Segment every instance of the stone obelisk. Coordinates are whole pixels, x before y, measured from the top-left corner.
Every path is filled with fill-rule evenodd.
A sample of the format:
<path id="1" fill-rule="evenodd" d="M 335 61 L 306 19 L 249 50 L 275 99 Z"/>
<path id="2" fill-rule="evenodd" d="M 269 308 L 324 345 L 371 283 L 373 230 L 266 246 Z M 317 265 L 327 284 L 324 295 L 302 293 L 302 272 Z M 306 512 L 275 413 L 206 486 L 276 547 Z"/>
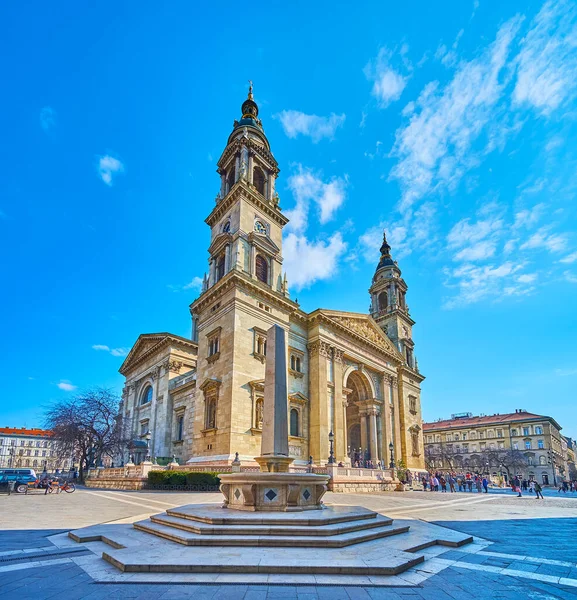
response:
<path id="1" fill-rule="evenodd" d="M 288 405 L 287 356 L 286 333 L 284 329 L 278 325 L 273 325 L 267 332 L 267 350 L 264 392 L 263 419 L 261 446 L 261 456 L 254 459 L 260 464 L 261 471 L 276 472 L 286 472 L 293 461 L 289 456 L 288 437 Z"/>

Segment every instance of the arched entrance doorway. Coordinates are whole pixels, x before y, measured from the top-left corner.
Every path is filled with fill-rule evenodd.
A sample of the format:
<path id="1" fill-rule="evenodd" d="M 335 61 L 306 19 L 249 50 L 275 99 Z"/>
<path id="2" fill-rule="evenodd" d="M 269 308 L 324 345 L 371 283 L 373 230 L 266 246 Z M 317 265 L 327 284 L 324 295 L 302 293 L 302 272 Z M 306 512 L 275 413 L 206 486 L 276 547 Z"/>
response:
<path id="1" fill-rule="evenodd" d="M 370 383 L 366 375 L 357 370 L 353 370 L 347 375 L 345 386 L 348 391 L 346 414 L 347 447 L 347 454 L 353 466 L 357 463 L 364 465 L 367 461 L 372 460 L 374 464 L 379 460 L 378 451 L 377 429 L 376 416 L 369 417 L 368 405 L 374 396 Z M 374 423 L 370 419 L 375 419 Z"/>

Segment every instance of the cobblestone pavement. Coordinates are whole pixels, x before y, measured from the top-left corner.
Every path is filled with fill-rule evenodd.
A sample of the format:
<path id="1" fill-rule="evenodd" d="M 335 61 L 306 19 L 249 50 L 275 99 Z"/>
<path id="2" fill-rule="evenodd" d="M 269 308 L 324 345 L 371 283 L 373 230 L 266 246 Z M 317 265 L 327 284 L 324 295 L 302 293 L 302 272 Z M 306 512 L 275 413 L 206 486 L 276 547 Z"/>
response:
<path id="1" fill-rule="evenodd" d="M 219 494 L 152 493 L 79 490 L 74 494 L 55 496 L 29 495 L 0 496 L 0 599 L 5 600 L 31 598 L 41 599 L 63 597 L 67 599 L 130 598 L 260 600 L 277 598 L 300 600 L 325 599 L 335 600 L 388 599 L 482 599 L 486 598 L 577 599 L 577 498 L 553 492 L 540 502 L 529 496 L 520 499 L 501 491 L 487 494 L 450 494 L 414 492 L 402 494 L 328 495 L 327 502 L 362 505 L 392 517 L 421 519 L 477 536 L 494 542 L 479 552 L 468 552 L 466 547 L 445 552 L 426 562 L 436 573 L 418 587 L 371 587 L 263 585 L 199 585 L 171 583 L 178 575 L 167 575 L 163 584 L 134 584 L 96 583 L 74 560 L 90 552 L 81 545 L 72 549 L 59 549 L 50 542 L 49 536 L 72 529 L 103 522 L 128 523 L 174 506 L 195 502 L 214 502 L 219 500 Z"/>

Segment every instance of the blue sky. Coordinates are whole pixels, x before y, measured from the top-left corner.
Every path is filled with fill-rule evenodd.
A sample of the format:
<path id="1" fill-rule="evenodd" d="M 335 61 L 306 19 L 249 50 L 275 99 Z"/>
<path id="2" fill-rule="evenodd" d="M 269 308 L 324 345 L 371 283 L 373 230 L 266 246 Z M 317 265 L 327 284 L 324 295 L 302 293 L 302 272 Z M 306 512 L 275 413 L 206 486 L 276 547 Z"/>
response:
<path id="1" fill-rule="evenodd" d="M 284 255 L 292 294 L 308 312 L 318 307 L 365 312 L 383 226 L 409 286 L 407 299 L 415 321 L 416 353 L 424 375 L 423 404 L 425 420 L 465 411 L 489 414 L 522 408 L 555 416 L 567 435 L 577 436 L 574 404 L 577 379 L 576 319 L 577 263 L 575 196 L 577 189 L 577 6 L 566 2 L 368 2 L 357 8 L 333 2 L 255 3 L 248 8 L 225 1 L 213 6 L 189 2 L 129 2 L 4 4 L 1 10 L 0 183 L 0 224 L 3 393 L 0 398 L 0 425 L 40 425 L 43 406 L 92 384 L 122 389 L 118 367 L 139 333 L 161 331 L 190 335 L 189 304 L 195 297 L 206 266 L 209 231 L 204 223 L 219 187 L 216 165 L 252 78 L 262 121 L 281 169 L 277 189 L 291 222 L 285 232 Z"/>

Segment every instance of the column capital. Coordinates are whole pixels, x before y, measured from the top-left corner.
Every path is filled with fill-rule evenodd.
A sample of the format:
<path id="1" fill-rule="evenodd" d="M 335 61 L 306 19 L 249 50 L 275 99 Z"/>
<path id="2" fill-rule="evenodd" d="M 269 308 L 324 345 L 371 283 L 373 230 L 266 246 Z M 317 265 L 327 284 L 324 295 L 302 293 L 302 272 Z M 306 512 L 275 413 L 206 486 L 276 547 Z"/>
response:
<path id="1" fill-rule="evenodd" d="M 340 363 L 344 362 L 343 361 L 344 354 L 344 350 L 341 349 L 337 347 L 333 347 L 333 355 L 335 362 Z"/>

